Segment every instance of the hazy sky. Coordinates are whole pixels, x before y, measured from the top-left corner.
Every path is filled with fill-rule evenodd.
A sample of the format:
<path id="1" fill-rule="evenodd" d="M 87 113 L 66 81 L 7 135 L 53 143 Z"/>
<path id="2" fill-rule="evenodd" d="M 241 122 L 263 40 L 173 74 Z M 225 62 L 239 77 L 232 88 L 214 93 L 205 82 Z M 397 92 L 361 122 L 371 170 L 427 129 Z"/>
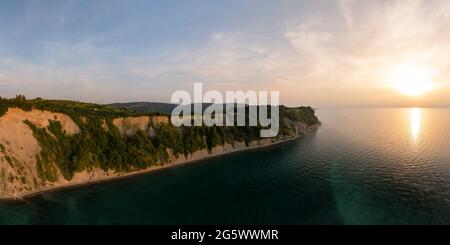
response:
<path id="1" fill-rule="evenodd" d="M 204 82 L 205 89 L 230 90 L 279 90 L 281 102 L 289 105 L 346 106 L 450 105 L 450 1 L 414 0 L 389 1 L 349 0 L 340 1 L 262 0 L 193 0 L 125 1 L 107 0 L 85 1 L 5 0 L 0 2 L 0 96 L 9 97 L 21 92 L 30 97 L 62 98 L 104 103 L 120 101 L 170 101 L 171 93 L 179 89 L 191 90 L 194 82 Z M 403 77 L 407 77 L 408 70 L 417 70 L 409 76 L 419 76 L 426 70 L 426 79 L 433 84 L 433 90 L 420 97 L 411 97 L 400 94 L 391 81 L 400 69 Z"/>

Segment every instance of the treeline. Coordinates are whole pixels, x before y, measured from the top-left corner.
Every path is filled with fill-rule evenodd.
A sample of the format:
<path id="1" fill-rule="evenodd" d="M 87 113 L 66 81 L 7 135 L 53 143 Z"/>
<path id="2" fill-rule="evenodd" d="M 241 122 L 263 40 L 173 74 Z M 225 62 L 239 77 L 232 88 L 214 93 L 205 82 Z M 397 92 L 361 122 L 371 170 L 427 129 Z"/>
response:
<path id="1" fill-rule="evenodd" d="M 114 118 L 147 115 L 152 116 L 156 113 L 138 112 L 107 106 L 69 101 L 44 100 L 40 99 L 29 100 L 20 95 L 13 99 L 0 99 L 0 116 L 11 107 L 17 107 L 27 111 L 35 109 L 64 113 L 70 116 L 80 128 L 80 133 L 69 135 L 63 129 L 60 121 L 50 121 L 47 128 L 38 128 L 29 121 L 24 121 L 32 130 L 42 149 L 37 158 L 37 169 L 42 180 L 56 181 L 58 169 L 66 180 L 71 180 L 76 172 L 94 168 L 100 168 L 106 171 L 127 172 L 143 169 L 157 165 L 162 165 L 171 160 L 167 150 L 171 149 L 175 157 L 186 156 L 202 149 L 210 150 L 216 146 L 238 142 L 243 142 L 247 145 L 254 141 L 259 139 L 262 127 L 258 126 L 232 127 L 208 127 L 204 126 L 192 127 L 176 127 L 171 124 L 161 124 L 155 125 L 151 122 L 148 127 L 152 129 L 153 133 L 148 130 L 137 130 L 133 135 L 123 135 L 117 127 L 112 122 Z M 281 106 L 280 111 L 280 129 L 279 138 L 293 136 L 296 132 L 291 122 L 302 122 L 308 125 L 319 123 L 313 109 L 309 107 L 289 108 Z"/>
<path id="2" fill-rule="evenodd" d="M 8 108 L 19 108 L 25 111 L 30 111 L 33 109 L 45 110 L 59 113 L 63 113 L 68 115 L 74 119 L 78 117 L 110 118 L 144 115 L 161 115 L 161 113 L 153 113 L 137 112 L 106 105 L 102 105 L 90 103 L 85 103 L 73 101 L 61 100 L 45 100 L 41 98 L 28 99 L 23 95 L 16 95 L 16 97 L 9 99 L 0 97 L 0 116 L 3 116 L 7 112 Z"/>

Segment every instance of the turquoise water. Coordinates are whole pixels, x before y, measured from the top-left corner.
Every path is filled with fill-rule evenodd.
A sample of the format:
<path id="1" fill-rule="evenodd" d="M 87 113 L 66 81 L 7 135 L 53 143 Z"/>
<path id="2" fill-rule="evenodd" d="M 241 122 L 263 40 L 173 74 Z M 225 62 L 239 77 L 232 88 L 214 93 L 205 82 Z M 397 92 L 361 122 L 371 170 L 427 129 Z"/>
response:
<path id="1" fill-rule="evenodd" d="M 297 141 L 266 149 L 234 154 L 122 180 L 44 194 L 20 203 L 0 203 L 0 224 L 430 224 L 450 224 L 450 110 L 444 109 L 332 109 L 317 111 L 323 125 Z"/>

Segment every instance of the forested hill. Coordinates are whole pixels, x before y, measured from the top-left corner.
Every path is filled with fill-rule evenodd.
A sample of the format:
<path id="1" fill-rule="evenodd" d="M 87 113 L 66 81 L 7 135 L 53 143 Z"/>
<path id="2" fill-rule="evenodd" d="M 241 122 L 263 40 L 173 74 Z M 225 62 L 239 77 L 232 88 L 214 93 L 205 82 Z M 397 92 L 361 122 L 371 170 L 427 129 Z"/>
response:
<path id="1" fill-rule="evenodd" d="M 115 108 L 131 110 L 136 112 L 145 113 L 158 113 L 170 115 L 175 107 L 179 105 L 169 103 L 155 102 L 130 102 L 126 103 L 115 103 L 107 105 Z M 294 109 L 303 110 L 306 116 L 310 115 L 312 116 L 315 112 L 309 107 L 299 107 L 295 108 L 289 108 Z M 212 103 L 202 103 L 202 110 L 205 111 Z M 195 114 L 194 107 L 194 103 L 189 105 L 184 105 L 184 107 L 191 107 L 191 112 Z M 249 106 L 244 104 L 235 104 L 235 107 L 247 107 L 247 111 Z M 281 110 L 285 111 L 289 107 L 281 106 Z M 223 112 L 225 112 L 227 104 L 223 104 Z M 311 121 L 315 121 L 317 119 L 313 117 Z"/>
<path id="2" fill-rule="evenodd" d="M 174 104 L 167 103 L 153 102 L 130 102 L 128 103 L 116 103 L 110 104 L 110 106 L 119 108 L 123 109 L 127 109 L 136 111 L 145 112 L 155 112 L 167 114 L 171 114 L 172 110 L 178 105 Z"/>
<path id="3" fill-rule="evenodd" d="M 17 195 L 71 182 L 87 182 L 103 176 L 115 176 L 166 164 L 181 159 L 187 160 L 201 158 L 209 154 L 262 144 L 263 140 L 260 136 L 261 126 L 229 127 L 176 127 L 171 124 L 167 112 L 170 108 L 160 104 L 160 108 L 134 110 L 124 109 L 109 105 L 102 105 L 69 101 L 36 99 L 28 100 L 22 95 L 12 99 L 0 98 L 0 184 L 0 196 Z M 278 136 L 268 140 L 273 142 L 303 134 L 309 126 L 317 124 L 318 120 L 312 108 L 308 107 L 291 108 L 280 107 L 280 130 Z"/>
<path id="4" fill-rule="evenodd" d="M 178 106 L 177 104 L 166 103 L 156 102 L 129 102 L 127 103 L 115 103 L 107 105 L 110 106 L 122 109 L 126 109 L 138 112 L 153 113 L 161 113 L 169 115 L 171 114 L 174 108 Z M 203 111 L 209 106 L 212 104 L 208 103 L 203 103 L 202 105 Z M 191 107 L 192 112 L 194 113 L 194 104 L 189 104 L 191 105 L 184 105 L 181 107 Z"/>
<path id="5" fill-rule="evenodd" d="M 117 103 L 109 104 L 109 106 L 116 107 L 116 108 L 132 110 L 137 112 L 156 113 L 162 113 L 170 115 L 175 107 L 179 106 L 178 105 L 169 103 L 153 102 L 131 102 L 127 103 Z M 191 110 L 194 114 L 194 104 L 193 104 L 181 106 L 186 108 L 191 107 Z M 207 103 L 203 103 L 202 105 L 203 111 L 209 106 L 213 104 Z"/>

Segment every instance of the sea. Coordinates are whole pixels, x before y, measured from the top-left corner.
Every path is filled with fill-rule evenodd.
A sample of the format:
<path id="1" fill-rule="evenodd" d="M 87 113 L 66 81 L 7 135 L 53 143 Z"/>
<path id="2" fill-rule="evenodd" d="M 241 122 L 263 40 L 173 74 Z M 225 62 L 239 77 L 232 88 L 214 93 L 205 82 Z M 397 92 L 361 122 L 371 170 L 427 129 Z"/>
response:
<path id="1" fill-rule="evenodd" d="M 346 108 L 342 109 L 320 109 L 316 112 L 323 125 L 310 131 L 300 139 L 271 147 L 222 156 L 128 178 L 46 193 L 18 202 L 0 202 L 0 224 L 253 224 L 450 224 L 450 109 L 440 108 Z"/>

